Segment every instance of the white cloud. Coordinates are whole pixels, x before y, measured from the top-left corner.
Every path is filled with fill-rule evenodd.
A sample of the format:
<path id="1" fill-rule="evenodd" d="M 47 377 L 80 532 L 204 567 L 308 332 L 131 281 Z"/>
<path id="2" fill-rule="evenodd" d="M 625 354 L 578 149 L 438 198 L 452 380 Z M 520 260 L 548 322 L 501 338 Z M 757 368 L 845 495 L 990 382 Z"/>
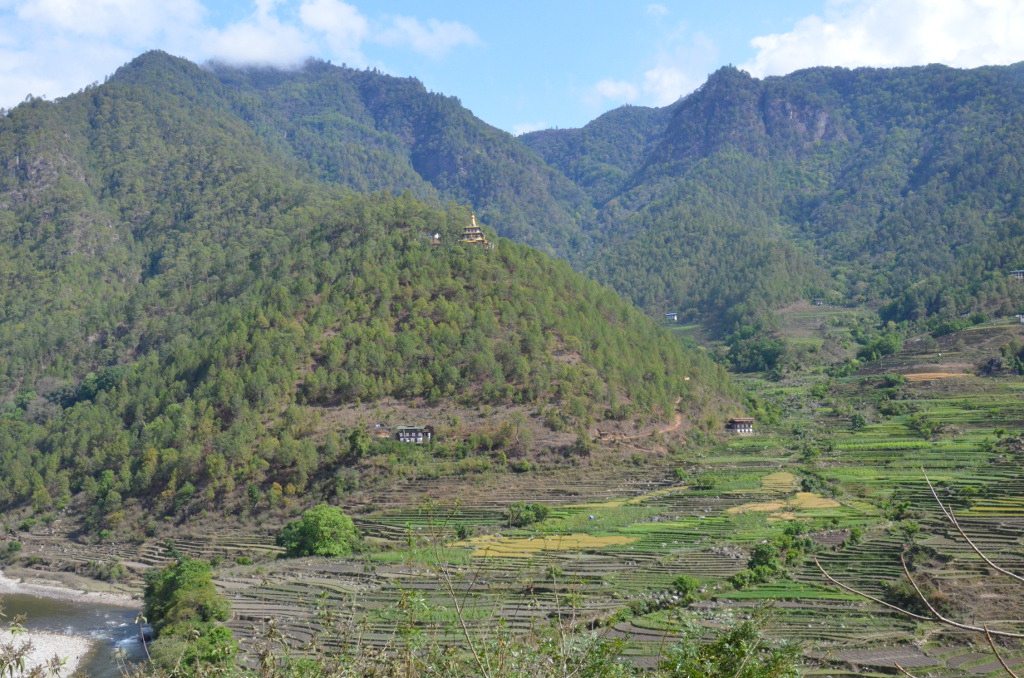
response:
<path id="1" fill-rule="evenodd" d="M 194 25 L 200 22 L 205 12 L 204 8 L 194 0 L 167 0 L 163 2 L 152 0 L 35 0 L 31 2 L 18 2 L 16 11 L 18 18 L 28 23 L 75 35 L 100 37 L 119 36 L 136 42 L 152 38 L 173 26 Z"/>
<path id="2" fill-rule="evenodd" d="M 671 103 L 684 94 L 693 90 L 696 85 L 693 78 L 681 69 L 668 65 L 661 65 L 649 70 L 644 73 L 644 79 L 642 87 L 643 91 L 648 94 L 654 104 L 661 106 Z"/>
<path id="3" fill-rule="evenodd" d="M 140 53 L 150 49 L 161 49 L 198 62 L 215 59 L 235 64 L 273 65 L 282 67 L 295 66 L 311 55 L 361 66 L 367 64 L 361 49 L 370 41 L 407 48 L 436 59 L 457 46 L 480 43 L 475 32 L 460 22 L 385 16 L 373 21 L 345 0 L 240 0 L 241 15 L 226 25 L 213 23 L 215 13 L 207 12 L 221 0 L 0 0 L 0 106 L 9 107 L 21 102 L 27 93 L 52 98 L 64 95 L 103 78 Z"/>
<path id="4" fill-rule="evenodd" d="M 300 18 L 307 27 L 324 34 L 334 56 L 350 64 L 363 64 L 365 60 L 361 52 L 361 45 L 369 33 L 369 22 L 355 7 L 338 0 L 311 0 L 302 4 L 300 8 Z"/>
<path id="5" fill-rule="evenodd" d="M 296 65 L 313 53 L 313 40 L 296 26 L 282 23 L 274 17 L 257 13 L 251 18 L 228 26 L 224 29 L 209 31 L 204 46 L 206 57 L 232 64 L 244 64 L 287 67 Z"/>
<path id="6" fill-rule="evenodd" d="M 605 79 L 596 83 L 584 97 L 587 104 L 595 109 L 604 107 L 609 101 L 615 104 L 629 103 L 635 101 L 639 95 L 639 88 L 630 82 Z"/>
<path id="7" fill-rule="evenodd" d="M 646 8 L 646 13 L 651 16 L 657 17 L 661 17 L 665 16 L 669 14 L 668 8 L 663 5 L 659 4 L 649 4 Z"/>
<path id="8" fill-rule="evenodd" d="M 637 103 L 655 106 L 667 105 L 694 90 L 706 78 L 706 74 L 717 64 L 718 50 L 714 42 L 702 33 L 688 33 L 683 26 L 679 26 L 670 33 L 653 57 L 653 66 L 637 77 L 637 82 L 607 79 L 599 82 L 584 97 L 584 102 L 595 110 L 611 104 Z"/>
<path id="9" fill-rule="evenodd" d="M 812 15 L 797 22 L 790 32 L 757 37 L 750 42 L 757 50 L 755 57 L 740 67 L 759 77 L 785 74 L 801 68 L 819 65 L 856 67 L 863 66 L 891 67 L 938 63 L 961 67 L 1011 63 L 1024 59 L 1024 42 L 1018 38 L 1024 31 L 1024 0 L 832 0 L 823 16 Z"/>
<path id="10" fill-rule="evenodd" d="M 391 19 L 391 25 L 375 36 L 375 41 L 388 46 L 409 46 L 416 52 L 432 58 L 440 58 L 457 46 L 479 44 L 479 38 L 473 30 L 458 22 L 444 22 L 434 19 L 428 19 L 425 25 L 416 18 L 401 16 L 396 16 Z"/>
<path id="11" fill-rule="evenodd" d="M 142 51 L 158 46 L 174 52 L 184 45 L 194 44 L 206 12 L 198 0 L 0 0 L 0 106 L 12 106 L 23 100 L 28 93 L 49 98 L 62 96 L 102 79 Z"/>
<path id="12" fill-rule="evenodd" d="M 202 59 L 213 59 L 231 64 L 288 67 L 297 65 L 314 52 L 315 40 L 309 33 L 293 23 L 280 19 L 277 9 L 282 0 L 253 0 L 253 12 L 246 18 L 221 28 L 208 28 L 199 47 Z"/>

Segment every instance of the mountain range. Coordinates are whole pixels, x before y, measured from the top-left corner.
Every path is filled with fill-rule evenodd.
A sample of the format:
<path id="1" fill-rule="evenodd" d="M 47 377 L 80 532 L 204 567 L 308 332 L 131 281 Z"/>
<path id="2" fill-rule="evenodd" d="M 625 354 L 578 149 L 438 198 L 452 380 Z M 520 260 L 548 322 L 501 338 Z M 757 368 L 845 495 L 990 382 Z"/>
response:
<path id="1" fill-rule="evenodd" d="M 457 192 L 480 187 L 493 211 L 525 192 L 583 194 L 514 139 L 478 122 L 451 99 L 428 94 L 416 83 L 314 63 L 298 73 L 205 69 L 161 53 L 146 53 L 105 82 L 57 101 L 29 100 L 0 118 L 0 373 L 0 508 L 31 504 L 42 512 L 80 499 L 89 532 L 146 529 L 125 515 L 185 516 L 201 507 L 273 506 L 283 495 L 333 496 L 401 464 L 431 465 L 435 474 L 506 465 L 505 446 L 528 428 L 552 432 L 537 454 L 589 454 L 591 430 L 600 421 L 672 421 L 680 407 L 697 421 L 739 398 L 722 370 L 703 353 L 673 340 L 641 311 L 555 257 L 488 233 L 493 249 L 463 242 L 473 214 Z M 384 400 L 445 431 L 426 458 L 368 436 L 368 422 L 336 423 L 343 410 L 364 407 L 363 420 Z M 560 215 L 564 205 L 552 198 L 528 202 L 519 216 L 523 234 L 544 224 L 528 214 Z M 445 148 L 472 143 L 488 150 L 471 158 Z M 459 423 L 451 408 L 477 410 L 475 421 Z M 485 178 L 507 166 L 505 184 Z"/>
<path id="2" fill-rule="evenodd" d="M 886 306 L 885 319 L 902 320 L 976 310 L 1015 311 L 1023 300 L 1002 274 L 1023 263 L 1020 192 L 1024 65 L 959 70 L 941 66 L 892 69 L 815 68 L 760 81 L 730 66 L 719 70 L 697 91 L 666 108 L 624 107 L 609 112 L 580 129 L 540 131 L 514 138 L 476 118 L 454 98 L 427 91 L 418 81 L 311 61 L 297 72 L 195 65 L 152 52 L 121 68 L 103 87 L 159 90 L 221 113 L 254 138 L 291 175 L 361 191 L 409 192 L 425 201 L 469 204 L 501 235 L 563 258 L 651 312 L 678 311 L 695 318 L 741 322 L 797 298 L 820 297 Z"/>
<path id="3" fill-rule="evenodd" d="M 668 417 L 678 397 L 686 408 L 735 401 L 737 395 L 703 353 L 678 345 L 622 299 L 544 254 L 557 256 L 654 315 L 673 311 L 724 331 L 769 326 L 772 310 L 805 297 L 874 305 L 884 320 L 903 321 L 975 311 L 1014 313 L 1024 304 L 1023 287 L 1006 274 L 1024 263 L 1021 149 L 1024 144 L 1024 67 L 871 69 L 816 68 L 762 81 L 729 66 L 714 73 L 698 91 L 665 108 L 623 107 L 579 129 L 535 132 L 516 138 L 481 121 L 452 97 L 428 92 L 419 81 L 312 61 L 293 71 L 196 64 L 152 51 L 119 69 L 105 82 L 52 102 L 32 98 L 0 117 L 0 399 L 5 405 L 0 502 L 51 501 L 85 489 L 100 507 L 110 492 L 175 509 L 200 496 L 219 501 L 244 486 L 305 485 L 341 458 L 303 411 L 389 397 L 425 403 L 464 401 L 531 407 L 554 427 L 581 430 L 604 418 Z M 504 239 L 490 252 L 465 247 L 458 239 L 472 212 Z"/>

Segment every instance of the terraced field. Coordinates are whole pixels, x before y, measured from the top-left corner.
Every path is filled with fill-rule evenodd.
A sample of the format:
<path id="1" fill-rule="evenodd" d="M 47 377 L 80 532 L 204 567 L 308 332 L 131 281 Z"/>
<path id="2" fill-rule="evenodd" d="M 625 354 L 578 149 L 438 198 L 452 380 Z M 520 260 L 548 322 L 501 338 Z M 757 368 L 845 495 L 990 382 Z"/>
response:
<path id="1" fill-rule="evenodd" d="M 909 342 L 906 351 L 868 365 L 852 376 L 830 379 L 819 369 L 774 382 L 751 377 L 744 383 L 775 413 L 773 421 L 758 421 L 758 435 L 723 439 L 709 446 L 690 446 L 681 434 L 630 441 L 632 457 L 536 471 L 463 478 L 404 479 L 383 490 L 352 496 L 346 506 L 371 547 L 352 559 L 281 559 L 273 540 L 280 523 L 191 530 L 166 543 L 82 545 L 60 533 L 25 535 L 26 555 L 38 558 L 37 568 L 52 571 L 117 557 L 136 574 L 179 553 L 219 563 L 218 584 L 233 602 L 232 629 L 248 643 L 271 622 L 298 646 L 317 634 L 327 646 L 356 643 L 383 648 L 400 646 L 413 632 L 456 645 L 464 643 L 463 621 L 482 637 L 508 630 L 525 633 L 558 620 L 588 625 L 611 637 L 626 639 L 626 653 L 642 663 L 661 653 L 687 619 L 714 630 L 752 614 L 759 605 L 774 606 L 770 635 L 802 644 L 809 675 L 892 675 L 894 662 L 933 676 L 985 675 L 998 671 L 994 656 L 977 636 L 914 621 L 827 584 L 811 557 L 840 581 L 877 597 L 902 576 L 900 553 L 913 546 L 917 572 L 939 590 L 957 618 L 1019 629 L 1024 618 L 1024 589 L 997 578 L 942 517 L 925 480 L 926 473 L 977 545 L 1000 566 L 1024 573 L 1024 443 L 1017 439 L 1024 427 L 1024 378 L 976 378 L 967 367 L 1021 329 L 1005 325 L 978 328 L 933 342 Z M 780 537 L 789 524 L 802 524 L 815 547 L 768 582 L 735 589 L 727 580 L 744 569 L 755 545 Z M 845 331 L 828 320 L 829 309 L 802 308 L 794 311 L 793 339 L 821 338 L 822 350 L 837 351 Z M 504 511 L 515 501 L 541 502 L 551 509 L 543 523 L 509 529 Z M 684 573 L 701 580 L 700 600 L 688 607 L 677 604 L 672 581 Z M 1009 647 L 1007 657 L 1024 663 L 1020 648 Z M 851 424 L 854 412 L 865 418 L 857 427 Z"/>
<path id="2" fill-rule="evenodd" d="M 387 509 L 367 515 L 360 525 L 369 534 L 392 544 L 403 540 L 413 548 L 367 555 L 359 565 L 311 561 L 286 567 L 275 561 L 272 582 L 233 590 L 240 632 L 268 610 L 288 619 L 292 634 L 311 633 L 310 600 L 329 601 L 366 642 L 386 645 L 397 642 L 401 611 L 413 594 L 424 610 L 416 625 L 448 643 L 462 642 L 452 609 L 455 598 L 478 632 L 496 632 L 502 626 L 524 632 L 555 619 L 609 619 L 605 634 L 627 639 L 627 654 L 642 662 L 663 650 L 685 618 L 715 629 L 745 617 L 767 602 L 775 607 L 770 635 L 803 644 L 810 672 L 884 671 L 895 662 L 936 675 L 986 675 L 996 659 L 973 637 L 913 621 L 828 585 L 810 559 L 789 565 L 786 575 L 759 586 L 735 591 L 726 580 L 744 568 L 752 546 L 778 535 L 789 522 L 805 522 L 818 546 L 815 556 L 835 578 L 873 595 L 883 595 L 883 583 L 902 576 L 899 558 L 907 540 L 892 526 L 910 518 L 920 527 L 912 540 L 935 556 L 919 565 L 947 595 L 962 602 L 993 594 L 988 606 L 973 604 L 968 614 L 990 613 L 987 619 L 1015 619 L 1023 608 L 1021 591 L 993 589 L 987 569 L 941 518 L 922 473 L 923 469 L 961 516 L 961 523 L 997 564 L 1024 572 L 1024 477 L 1017 457 L 1001 448 L 997 437 L 1019 432 L 1022 416 L 1018 380 L 958 377 L 958 390 L 952 397 L 929 381 L 907 382 L 901 397 L 915 412 L 887 417 L 873 412 L 868 425 L 856 431 L 835 424 L 826 416 L 806 418 L 801 404 L 791 407 L 792 420 L 813 423 L 812 430 L 793 436 L 785 422 L 766 434 L 728 440 L 699 454 L 653 461 L 610 493 L 607 486 L 575 486 L 573 503 L 551 478 L 536 479 L 537 495 L 509 487 L 475 501 L 462 498 L 456 509 L 403 507 L 394 492 Z M 552 507 L 550 518 L 527 529 L 509 530 L 501 512 L 514 499 L 539 499 Z M 704 581 L 704 600 L 684 609 L 671 604 L 673 579 L 687 573 Z M 835 383 L 835 398 L 856 398 L 878 387 L 878 377 L 862 374 Z M 622 619 L 613 613 L 640 601 L 653 611 Z M 910 419 L 923 413 L 937 432 L 923 438 Z M 806 385 L 788 388 L 777 397 L 808 399 Z M 451 536 L 460 526 L 476 533 L 462 542 Z M 864 533 L 860 543 L 844 542 L 853 527 Z M 904 517 L 894 516 L 892 507 L 904 502 Z M 687 479 L 678 479 L 675 469 L 687 468 Z M 772 385 L 754 385 L 771 395 Z M 689 479 L 704 478 L 702 489 Z"/>

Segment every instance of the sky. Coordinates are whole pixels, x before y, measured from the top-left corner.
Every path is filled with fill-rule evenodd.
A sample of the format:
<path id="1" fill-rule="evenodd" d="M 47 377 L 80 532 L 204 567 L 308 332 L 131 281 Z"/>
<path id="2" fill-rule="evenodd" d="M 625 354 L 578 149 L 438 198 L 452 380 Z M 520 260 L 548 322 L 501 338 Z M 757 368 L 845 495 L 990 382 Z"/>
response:
<path id="1" fill-rule="evenodd" d="M 625 0 L 209 0 L 0 0 L 0 107 L 11 108 L 30 95 L 55 99 L 98 82 L 147 49 L 160 49 L 198 63 L 214 60 L 235 64 L 295 68 L 308 57 L 420 79 L 429 90 L 456 97 L 485 122 L 515 134 L 538 129 L 580 127 L 602 113 L 622 105 L 665 106 L 695 90 L 719 67 L 732 64 L 758 77 L 781 75 L 810 66 L 889 67 L 940 63 L 963 68 L 1024 61 L 1024 0 L 663 0 L 656 2 Z"/>

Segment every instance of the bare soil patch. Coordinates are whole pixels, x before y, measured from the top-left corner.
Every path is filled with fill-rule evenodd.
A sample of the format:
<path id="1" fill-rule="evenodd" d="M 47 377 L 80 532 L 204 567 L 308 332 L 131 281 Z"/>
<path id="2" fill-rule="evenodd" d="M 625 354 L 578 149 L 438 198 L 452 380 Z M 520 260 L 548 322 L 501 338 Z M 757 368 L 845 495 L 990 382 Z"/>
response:
<path id="1" fill-rule="evenodd" d="M 973 376 L 972 374 L 963 372 L 954 373 L 944 372 L 924 372 L 920 373 L 909 373 L 904 375 L 908 381 L 913 382 L 930 381 L 940 379 L 958 377 L 968 377 Z"/>
<path id="2" fill-rule="evenodd" d="M 496 535 L 486 535 L 453 544 L 476 549 L 470 556 L 492 556 L 528 558 L 539 552 L 554 551 L 580 551 L 586 549 L 598 549 L 613 546 L 623 546 L 637 541 L 637 537 L 617 536 L 598 536 L 582 533 L 553 535 L 524 538 L 513 538 Z"/>

